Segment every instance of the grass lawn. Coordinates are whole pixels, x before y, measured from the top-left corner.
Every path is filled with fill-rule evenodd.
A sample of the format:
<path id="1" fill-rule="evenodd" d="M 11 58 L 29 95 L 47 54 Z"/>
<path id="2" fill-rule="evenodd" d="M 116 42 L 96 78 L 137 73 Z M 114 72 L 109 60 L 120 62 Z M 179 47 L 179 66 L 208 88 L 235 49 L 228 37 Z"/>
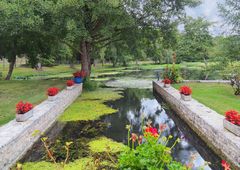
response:
<path id="1" fill-rule="evenodd" d="M 192 93 L 193 98 L 211 108 L 219 113 L 224 115 L 225 111 L 232 109 L 239 111 L 240 111 L 240 96 L 235 96 L 233 90 L 231 86 L 227 84 L 211 83 L 186 83 L 183 85 L 187 85 L 191 87 L 193 91 L 193 95 Z M 175 84 L 174 87 L 178 89 L 182 84 Z"/>
<path id="2" fill-rule="evenodd" d="M 35 105 L 39 104 L 42 101 L 47 98 L 46 93 L 46 89 L 49 87 L 56 86 L 54 87 L 63 88 L 65 85 L 65 81 L 59 80 L 29 80 L 27 81 L 0 81 L 0 125 L 4 124 L 11 120 L 15 117 L 15 107 L 16 103 L 22 100 L 27 101 Z"/>

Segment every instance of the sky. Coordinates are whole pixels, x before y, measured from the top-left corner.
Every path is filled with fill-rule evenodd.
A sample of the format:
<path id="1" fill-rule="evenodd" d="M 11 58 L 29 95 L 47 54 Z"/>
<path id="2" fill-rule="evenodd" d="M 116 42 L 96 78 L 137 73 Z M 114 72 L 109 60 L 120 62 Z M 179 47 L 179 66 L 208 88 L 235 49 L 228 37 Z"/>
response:
<path id="1" fill-rule="evenodd" d="M 225 1 L 223 0 L 202 0 L 202 4 L 194 8 L 186 8 L 186 12 L 188 16 L 190 16 L 194 18 L 201 17 L 203 17 L 213 23 L 213 24 L 210 29 L 210 32 L 214 35 L 222 35 L 226 28 L 227 27 L 223 26 L 224 21 L 223 20 L 219 15 L 218 6 L 217 4 L 219 3 L 223 3 Z"/>

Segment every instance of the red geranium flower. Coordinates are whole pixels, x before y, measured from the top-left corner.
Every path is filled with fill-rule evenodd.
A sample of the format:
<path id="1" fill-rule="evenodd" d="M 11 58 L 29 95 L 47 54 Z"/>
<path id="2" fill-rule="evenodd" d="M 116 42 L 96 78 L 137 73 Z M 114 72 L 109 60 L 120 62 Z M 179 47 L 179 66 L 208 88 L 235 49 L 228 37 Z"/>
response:
<path id="1" fill-rule="evenodd" d="M 74 81 L 72 80 L 67 80 L 67 82 L 66 83 L 68 87 L 70 87 L 74 85 Z"/>
<path id="2" fill-rule="evenodd" d="M 231 170 L 230 165 L 224 160 L 222 160 L 221 164 L 224 169 L 225 170 Z"/>
<path id="3" fill-rule="evenodd" d="M 73 73 L 73 75 L 75 78 L 78 77 L 84 78 L 86 76 L 86 72 L 82 70 L 80 71 L 76 71 L 78 72 Z"/>
<path id="4" fill-rule="evenodd" d="M 32 104 L 28 102 L 24 103 L 23 101 L 19 101 L 21 102 L 17 103 L 16 108 L 16 113 L 19 114 L 23 114 L 29 111 L 33 108 L 33 105 Z"/>
<path id="5" fill-rule="evenodd" d="M 48 96 L 55 96 L 57 93 L 58 95 L 59 89 L 55 87 L 50 87 L 52 88 L 48 88 L 47 92 Z"/>
<path id="6" fill-rule="evenodd" d="M 157 128 L 149 127 L 148 126 L 145 130 L 145 134 L 148 135 L 149 134 L 154 137 L 158 137 L 159 136 Z"/>
<path id="7" fill-rule="evenodd" d="M 233 124 L 240 126 L 240 115 L 237 111 L 233 110 L 228 110 L 230 111 L 225 112 L 225 119 L 232 123 Z"/>
<path id="8" fill-rule="evenodd" d="M 180 91 L 181 94 L 187 95 L 191 95 L 192 93 L 192 91 L 190 87 L 186 86 L 181 86 L 179 91 Z"/>
<path id="9" fill-rule="evenodd" d="M 171 84 L 171 80 L 167 78 L 166 77 L 163 81 L 164 84 Z"/>

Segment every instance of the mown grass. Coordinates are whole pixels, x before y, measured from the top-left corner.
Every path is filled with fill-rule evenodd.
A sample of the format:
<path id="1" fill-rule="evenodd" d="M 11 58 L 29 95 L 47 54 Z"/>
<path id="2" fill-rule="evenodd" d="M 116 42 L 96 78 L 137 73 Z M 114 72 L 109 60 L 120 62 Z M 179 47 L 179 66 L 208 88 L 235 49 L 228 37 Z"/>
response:
<path id="1" fill-rule="evenodd" d="M 65 86 L 65 82 L 61 80 L 40 80 L 42 81 L 36 80 L 30 80 L 28 81 L 0 81 L 0 125 L 4 124 L 11 120 L 15 117 L 15 107 L 16 103 L 22 100 L 22 101 L 26 101 L 30 102 L 35 105 L 39 104 L 42 101 L 47 98 L 46 93 L 46 89 L 53 86 L 57 87 L 62 88 Z"/>
<path id="2" fill-rule="evenodd" d="M 229 84 L 211 83 L 186 83 L 183 85 L 187 85 L 191 87 L 193 91 L 193 95 L 192 93 L 193 98 L 204 104 L 214 110 L 223 115 L 227 110 L 234 109 L 238 111 L 240 111 L 240 96 L 235 96 L 232 88 Z M 174 87 L 178 89 L 182 84 L 175 84 Z"/>

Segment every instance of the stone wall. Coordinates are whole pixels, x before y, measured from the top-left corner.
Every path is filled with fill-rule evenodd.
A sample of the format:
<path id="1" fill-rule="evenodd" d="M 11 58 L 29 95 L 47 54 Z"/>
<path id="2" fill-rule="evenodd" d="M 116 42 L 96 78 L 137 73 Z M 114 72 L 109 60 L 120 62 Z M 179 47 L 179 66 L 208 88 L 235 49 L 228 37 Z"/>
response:
<path id="1" fill-rule="evenodd" d="M 240 137 L 238 137 L 226 130 L 223 126 L 223 122 L 224 116 L 221 115 L 202 104 L 197 101 L 193 99 L 190 101 L 184 101 L 180 99 L 179 91 L 172 87 L 168 88 L 164 88 L 162 82 L 153 81 L 153 90 L 163 98 L 171 107 L 178 115 L 183 120 L 202 138 L 211 149 L 223 159 L 226 160 L 238 169 L 240 166 Z M 221 100 L 220 98 L 215 100 Z"/>
<path id="2" fill-rule="evenodd" d="M 77 85 L 71 90 L 63 90 L 58 94 L 58 98 L 54 101 L 49 101 L 47 100 L 36 106 L 33 110 L 33 115 L 30 119 L 25 122 L 16 122 L 16 120 L 11 121 L 5 125 L 0 127 L 0 170 L 7 170 L 29 150 L 35 141 L 39 139 L 39 135 L 34 136 L 32 135 L 35 130 L 40 130 L 38 131 L 45 132 L 55 122 L 60 114 L 63 113 L 66 108 L 81 94 L 82 90 L 82 83 L 81 85 Z"/>

